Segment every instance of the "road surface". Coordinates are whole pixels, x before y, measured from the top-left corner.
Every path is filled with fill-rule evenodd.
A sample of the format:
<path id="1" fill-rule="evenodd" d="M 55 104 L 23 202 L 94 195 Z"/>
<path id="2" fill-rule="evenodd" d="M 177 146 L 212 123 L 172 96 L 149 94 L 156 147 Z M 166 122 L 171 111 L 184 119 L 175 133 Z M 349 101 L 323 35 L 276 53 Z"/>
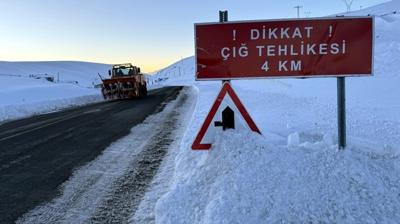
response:
<path id="1" fill-rule="evenodd" d="M 68 180 L 74 170 L 94 159 L 113 142 L 128 134 L 132 127 L 140 123 L 149 115 L 162 110 L 162 105 L 176 98 L 182 87 L 167 87 L 162 89 L 150 91 L 148 97 L 140 99 L 107 102 L 103 102 L 58 112 L 46 114 L 2 124 L 0 126 L 0 223 L 13 223 L 22 215 L 38 205 L 51 200 L 60 194 L 60 185 Z M 121 218 L 126 216 L 119 214 L 112 220 L 107 220 L 109 209 L 115 204 L 121 203 L 121 196 L 125 197 L 127 193 L 134 194 L 136 189 L 142 192 L 155 173 L 159 163 L 165 152 L 154 152 L 159 154 L 159 158 L 155 159 L 155 164 L 151 164 L 154 159 L 147 161 L 139 161 L 135 172 L 126 174 L 125 178 L 120 179 L 120 185 L 130 189 L 129 192 L 108 198 L 104 203 L 103 208 L 96 210 L 96 216 L 92 217 L 92 222 L 122 222 Z M 145 178 L 145 183 L 135 187 L 127 186 L 139 178 Z M 153 153 L 149 149 L 139 155 L 144 159 Z M 152 166 L 151 171 L 144 174 L 142 170 Z M 113 194 L 118 195 L 117 188 Z M 136 197 L 131 200 L 138 200 Z"/>

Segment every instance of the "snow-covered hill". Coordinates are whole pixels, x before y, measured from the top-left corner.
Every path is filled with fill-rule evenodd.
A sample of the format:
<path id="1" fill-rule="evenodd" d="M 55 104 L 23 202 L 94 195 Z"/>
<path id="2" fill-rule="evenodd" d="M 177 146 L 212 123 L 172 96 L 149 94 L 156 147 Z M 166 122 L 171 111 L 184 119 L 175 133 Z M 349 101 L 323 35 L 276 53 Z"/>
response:
<path id="1" fill-rule="evenodd" d="M 77 82 L 78 86 L 89 87 L 93 87 L 93 83 L 98 83 L 99 81 L 98 73 L 103 74 L 107 74 L 107 72 L 110 68 L 110 65 L 106 64 L 94 63 L 89 62 L 69 61 L 55 61 L 33 62 L 8 62 L 0 61 L 0 76 L 11 75 L 16 76 L 29 77 L 29 75 L 40 75 L 47 74 L 55 77 L 55 79 L 58 79 L 62 82 Z"/>
<path id="2" fill-rule="evenodd" d="M 170 74 L 175 74 L 180 70 L 189 71 L 175 83 L 190 85 L 199 93 L 193 98 L 197 103 L 180 147 L 176 153 L 175 162 L 163 168 L 174 170 L 173 178 L 168 184 L 169 188 L 157 202 L 153 202 L 161 193 L 156 191 L 159 180 L 154 181 L 152 191 L 148 192 L 133 220 L 140 221 L 155 217 L 156 223 L 397 223 L 400 219 L 400 121 L 400 69 L 400 18 L 393 14 L 389 20 L 380 16 L 376 18 L 375 73 L 373 77 L 358 78 L 346 78 L 348 147 L 340 152 L 337 148 L 336 78 L 318 79 L 293 79 L 233 81 L 232 85 L 263 134 L 262 136 L 248 131 L 230 130 L 225 132 L 215 131 L 215 141 L 211 151 L 191 151 L 191 145 L 221 86 L 221 82 L 193 82 L 194 60 L 190 58 L 154 75 L 153 78 L 161 77 L 159 84 L 174 85 L 174 79 Z M 400 9 L 394 7 L 399 2 L 390 2 L 358 12 L 362 14 L 376 12 L 382 15 Z M 148 208 L 155 205 L 155 212 L 150 214 Z"/>
<path id="3" fill-rule="evenodd" d="M 6 120 L 19 118 L 35 114 L 47 112 L 72 106 L 84 104 L 101 100 L 100 90 L 94 88 L 94 84 L 98 84 L 100 81 L 98 74 L 107 74 L 107 70 L 110 69 L 110 65 L 85 62 L 68 62 L 56 61 L 54 62 L 0 62 L 0 83 L 3 85 L 0 89 L 0 122 Z M 55 79 L 53 82 L 46 80 L 46 77 Z"/>
<path id="4" fill-rule="evenodd" d="M 376 5 L 359 10 L 353 11 L 352 11 L 348 13 L 337 14 L 340 15 L 351 16 L 355 16 L 355 15 L 359 16 L 364 15 L 362 16 L 371 15 L 381 17 L 400 13 L 400 1 L 398 0 L 394 0 L 390 1 L 387 1 L 387 2 Z"/>
<path id="5" fill-rule="evenodd" d="M 169 66 L 154 73 L 149 76 L 148 80 L 148 84 L 154 87 L 169 85 L 192 85 L 195 79 L 194 74 L 195 70 L 194 65 L 194 57 L 187 57 Z"/>

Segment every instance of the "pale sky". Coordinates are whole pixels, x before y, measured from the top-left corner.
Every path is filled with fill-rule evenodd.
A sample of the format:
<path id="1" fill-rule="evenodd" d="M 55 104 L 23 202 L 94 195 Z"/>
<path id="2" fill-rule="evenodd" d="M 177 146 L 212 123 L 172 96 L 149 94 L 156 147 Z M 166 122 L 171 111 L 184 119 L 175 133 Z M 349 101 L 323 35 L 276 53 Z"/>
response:
<path id="1" fill-rule="evenodd" d="M 87 61 L 106 63 L 123 63 L 130 62 L 141 67 L 146 72 L 158 70 L 184 57 L 194 55 L 193 22 L 218 22 L 218 10 L 229 10 L 229 21 L 280 18 L 292 18 L 297 16 L 295 5 L 303 5 L 299 16 L 304 17 L 308 16 L 312 17 L 323 16 L 346 11 L 345 4 L 340 0 L 278 0 L 201 0 L 197 1 L 181 0 L 0 0 L 0 61 L 29 61 L 62 60 Z M 355 0 L 352 10 L 363 8 L 387 1 L 388 0 Z"/>

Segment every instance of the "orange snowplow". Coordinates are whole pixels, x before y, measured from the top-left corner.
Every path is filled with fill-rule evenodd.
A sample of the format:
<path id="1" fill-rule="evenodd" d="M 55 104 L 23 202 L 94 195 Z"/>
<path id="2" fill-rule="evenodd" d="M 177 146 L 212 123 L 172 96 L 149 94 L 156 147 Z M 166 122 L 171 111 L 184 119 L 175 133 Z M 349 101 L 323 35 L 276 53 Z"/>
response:
<path id="1" fill-rule="evenodd" d="M 102 92 L 104 99 L 110 100 L 115 99 L 123 99 L 140 97 L 147 96 L 147 88 L 146 84 L 145 77 L 140 71 L 140 68 L 129 63 L 125 64 L 119 64 L 113 65 L 112 70 L 109 70 L 109 76 L 112 76 L 108 79 L 102 79 Z"/>

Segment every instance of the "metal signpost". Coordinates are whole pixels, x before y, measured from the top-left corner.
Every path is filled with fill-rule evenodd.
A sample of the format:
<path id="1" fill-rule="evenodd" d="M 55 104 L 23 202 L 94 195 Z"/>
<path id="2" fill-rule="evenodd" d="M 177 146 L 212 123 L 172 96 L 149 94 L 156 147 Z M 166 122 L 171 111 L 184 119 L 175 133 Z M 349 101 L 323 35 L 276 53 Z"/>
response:
<path id="1" fill-rule="evenodd" d="M 219 22 L 221 23 L 228 22 L 228 11 L 226 10 L 224 11 L 219 11 Z M 222 84 L 225 82 L 230 82 L 230 80 L 222 80 Z"/>
<path id="2" fill-rule="evenodd" d="M 337 80 L 337 107 L 338 113 L 337 111 L 338 125 L 338 147 L 343 150 L 346 146 L 346 119 L 345 98 L 345 77 L 338 77 Z"/>
<path id="3" fill-rule="evenodd" d="M 338 129 L 338 142 L 339 148 L 344 148 L 346 144 L 345 88 L 345 77 L 354 76 L 371 76 L 373 72 L 373 41 L 374 37 L 373 26 L 373 17 L 337 17 L 273 20 L 251 21 L 228 22 L 228 11 L 219 11 L 220 23 L 199 23 L 195 25 L 196 80 L 221 80 L 267 78 L 303 78 L 326 77 L 337 77 Z"/>
<path id="4" fill-rule="evenodd" d="M 228 20 L 228 11 L 219 11 L 219 22 L 224 23 L 222 22 L 227 22 Z"/>

